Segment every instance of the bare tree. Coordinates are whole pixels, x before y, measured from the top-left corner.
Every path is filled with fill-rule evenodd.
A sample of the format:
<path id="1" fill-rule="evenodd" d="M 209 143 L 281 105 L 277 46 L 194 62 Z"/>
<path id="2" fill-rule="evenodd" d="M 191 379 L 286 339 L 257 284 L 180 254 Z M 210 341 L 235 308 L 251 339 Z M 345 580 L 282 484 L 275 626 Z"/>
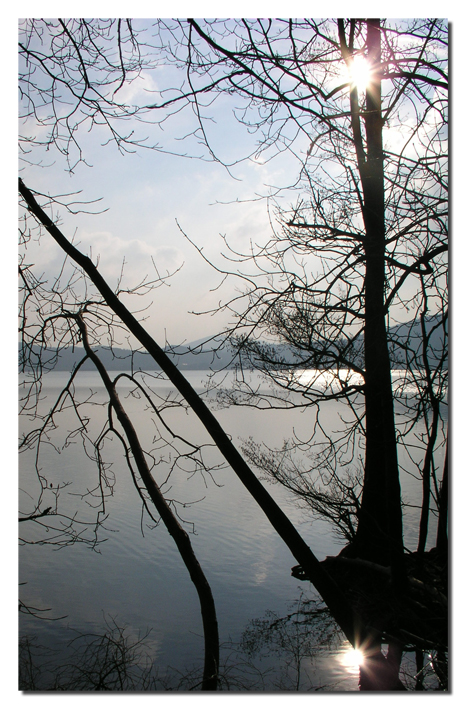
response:
<path id="1" fill-rule="evenodd" d="M 301 174 L 293 186 L 301 195 L 290 208 L 276 206 L 277 227 L 267 245 L 253 245 L 250 254 L 231 253 L 231 263 L 219 272 L 239 275 L 246 284 L 246 293 L 224 304 L 236 320 L 228 335 L 240 354 L 274 380 L 279 392 L 271 405 L 316 407 L 307 449 L 313 453 L 308 471 L 292 456 L 296 441 L 286 446 L 290 468 L 279 467 L 277 454 L 265 455 L 253 445 L 246 451 L 255 464 L 301 494 L 309 471 L 317 471 L 327 488 L 312 486 L 312 507 L 334 519 L 350 544 L 347 553 L 380 564 L 391 564 L 393 588 L 407 592 L 397 440 L 404 440 L 395 420 L 391 366 L 402 349 L 408 379 L 417 387 L 417 401 L 409 401 L 402 387 L 408 433 L 420 418 L 426 426 L 421 469 L 423 492 L 419 550 L 425 547 L 430 493 L 433 488 L 440 512 L 439 539 L 445 548 L 447 470 L 440 488 L 433 452 L 444 426 L 439 408 L 445 394 L 447 205 L 446 188 L 446 24 L 439 20 L 412 20 L 398 23 L 368 19 L 328 21 L 158 21 L 156 37 L 146 44 L 147 34 L 137 35 L 129 21 L 27 21 L 23 30 L 21 76 L 26 125 L 32 120 L 48 131 L 46 141 L 26 137 L 25 159 L 34 161 L 34 149 L 45 145 L 58 148 L 71 168 L 83 158 L 78 138 L 80 124 L 104 128 L 122 150 L 143 144 L 131 132 L 121 135 L 115 122 L 134 116 L 148 123 L 160 123 L 184 108 L 193 110 L 197 125 L 192 135 L 209 149 L 206 157 L 232 167 L 211 144 L 208 128 L 210 107 L 217 96 L 228 93 L 240 101 L 236 116 L 260 138 L 255 150 L 269 158 L 287 149 L 298 156 Z M 82 343 L 100 373 L 124 435 L 118 434 L 140 477 L 159 514 L 172 525 L 173 515 L 147 469 L 147 460 L 109 378 L 94 349 L 105 335 L 112 347 L 115 323 L 121 324 L 149 352 L 205 426 L 213 440 L 291 550 L 305 575 L 312 580 L 348 639 L 354 644 L 367 638 L 369 663 L 384 668 L 380 687 L 399 688 L 400 640 L 396 641 L 385 661 L 380 652 L 382 634 L 364 621 L 267 492 L 209 410 L 167 356 L 109 286 L 91 260 L 78 251 L 38 203 L 32 191 L 20 180 L 22 205 L 78 266 L 64 297 L 58 282 L 48 295 L 23 261 L 20 268 L 24 286 L 21 331 L 28 332 L 28 309 L 37 295 L 44 305 L 39 339 L 23 337 L 23 356 L 30 362 L 36 357 L 34 382 L 25 400 L 27 409 L 40 389 L 44 356 L 54 358 L 60 347 Z M 158 102 L 133 107 L 118 101 L 118 93 L 128 80 L 153 67 L 152 51 L 185 72 L 186 82 L 168 88 Z M 331 438 L 321 425 L 319 406 L 332 399 L 347 402 L 350 413 L 337 437 Z M 402 329 L 390 329 L 413 304 L 421 323 L 420 347 L 413 348 Z M 218 659 L 214 650 L 206 651 L 205 686 L 215 678 Z M 359 449 L 364 457 L 364 475 L 354 469 L 355 480 L 341 476 L 342 468 L 359 465 Z M 364 56 L 368 79 L 361 90 L 354 69 Z M 54 413 L 26 443 L 41 441 Z M 35 523 L 47 512 L 39 504 L 26 518 Z M 296 370 L 312 368 L 316 374 L 304 380 Z M 363 671 L 361 687 L 371 687 L 371 675 Z M 256 392 L 246 391 L 248 403 L 257 405 Z M 388 128 L 399 133 L 400 148 L 391 139 Z M 78 538 L 74 519 L 65 533 Z M 117 432 L 110 418 L 102 434 Z M 102 485 L 106 469 L 96 453 Z M 434 345 L 434 332 L 442 332 L 442 344 Z M 214 626 L 212 609 L 204 638 Z M 65 394 L 73 392 L 73 372 Z M 86 421 L 81 419 L 79 431 L 86 432 Z M 429 312 L 438 318 L 430 327 Z M 34 347 L 40 343 L 39 363 Z M 288 349 L 274 345 L 278 338 Z"/>
<path id="2" fill-rule="evenodd" d="M 26 163 L 35 163 L 35 152 L 40 148 L 54 149 L 65 158 L 68 169 L 72 171 L 79 162 L 86 162 L 80 142 L 80 130 L 103 130 L 105 142 L 112 139 L 123 153 L 145 143 L 135 138 L 132 129 L 123 133 L 120 128 L 137 112 L 137 108 L 120 99 L 121 89 L 139 78 L 143 70 L 153 64 L 148 61 L 131 19 L 29 19 L 20 20 L 19 62 L 20 120 L 25 129 L 20 134 L 20 155 Z"/>
<path id="3" fill-rule="evenodd" d="M 236 115 L 258 138 L 256 150 L 266 160 L 283 150 L 295 151 L 302 164 L 295 188 L 301 194 L 291 208 L 275 207 L 279 226 L 268 244 L 253 245 L 250 253 L 230 252 L 231 265 L 217 267 L 223 274 L 236 272 L 245 284 L 245 295 L 224 303 L 236 322 L 232 331 L 238 351 L 273 378 L 281 392 L 299 392 L 303 404 L 338 398 L 348 403 L 353 422 L 337 446 L 343 451 L 357 431 L 365 440 L 364 480 L 358 507 L 358 528 L 347 553 L 392 564 L 395 578 L 404 585 L 402 516 L 397 440 L 402 441 L 394 416 L 395 395 L 391 380 L 392 355 L 389 341 L 395 338 L 405 354 L 399 365 L 409 370 L 429 411 L 446 395 L 446 332 L 446 314 L 447 194 L 447 26 L 442 20 L 409 20 L 400 22 L 369 20 L 248 20 L 160 22 L 160 44 L 168 59 L 186 67 L 186 82 L 150 108 L 169 111 L 190 106 L 198 119 L 197 137 L 205 141 L 213 159 L 223 160 L 209 139 L 208 117 L 217 96 L 233 92 L 241 101 Z M 410 351 L 410 332 L 392 334 L 406 314 L 421 323 L 416 351 Z M 323 393 L 321 376 L 300 383 L 290 370 L 302 367 L 333 372 Z M 425 321 L 428 313 L 436 318 L 434 330 L 444 335 L 435 360 L 426 361 L 427 348 L 434 353 Z M 425 446 L 426 470 L 433 466 L 432 451 L 440 418 L 435 410 Z M 422 528 L 426 529 L 429 473 L 421 473 L 424 481 Z M 287 350 L 263 345 L 269 339 L 286 343 L 292 350 L 292 358 Z M 424 415 L 415 406 L 409 428 Z M 366 73 L 363 85 L 359 83 L 358 68 Z"/>

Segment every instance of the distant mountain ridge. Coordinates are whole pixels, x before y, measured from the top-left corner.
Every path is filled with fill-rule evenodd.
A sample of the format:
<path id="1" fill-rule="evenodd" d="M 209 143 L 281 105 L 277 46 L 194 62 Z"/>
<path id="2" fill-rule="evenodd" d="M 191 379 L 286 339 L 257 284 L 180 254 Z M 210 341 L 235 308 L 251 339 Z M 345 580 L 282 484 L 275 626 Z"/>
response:
<path id="1" fill-rule="evenodd" d="M 202 350 L 195 342 L 187 345 L 174 348 L 166 347 L 165 352 L 179 368 L 190 370 L 218 370 L 234 367 L 233 356 L 227 345 L 218 352 L 211 350 Z M 105 367 L 110 371 L 140 371 L 159 371 L 160 368 L 149 353 L 120 348 L 99 347 L 95 350 Z M 71 371 L 85 356 L 84 347 L 65 348 L 60 350 L 57 356 L 55 349 L 46 349 L 41 352 L 41 358 L 44 369 L 52 371 Z M 84 371 L 92 371 L 96 366 L 88 359 L 80 368 Z M 38 358 L 41 349 L 34 347 L 33 354 Z"/>
<path id="2" fill-rule="evenodd" d="M 223 343 L 218 339 L 213 338 L 195 341 L 181 346 L 167 346 L 164 351 L 181 370 L 210 370 L 217 371 L 234 368 L 239 362 L 239 357 L 229 343 Z M 149 353 L 120 348 L 99 347 L 96 351 L 108 371 L 140 371 L 159 371 L 160 369 Z M 404 368 L 406 360 L 405 348 L 417 353 L 420 359 L 421 345 L 421 328 L 420 321 L 411 321 L 389 328 L 388 339 L 394 368 Z M 84 347 L 63 348 L 58 354 L 52 349 L 42 351 L 41 358 L 45 370 L 70 371 L 85 355 Z M 443 354 L 443 328 L 439 315 L 427 319 L 428 330 L 431 331 L 428 358 L 432 366 L 438 363 Z M 281 358 L 292 366 L 297 365 L 297 355 L 290 346 L 279 344 L 271 346 Z M 86 372 L 96 369 L 91 361 L 87 360 L 80 368 Z M 34 356 L 39 357 L 40 348 L 33 348 Z M 447 358 L 442 367 L 447 367 Z M 360 337 L 355 343 L 362 342 Z"/>

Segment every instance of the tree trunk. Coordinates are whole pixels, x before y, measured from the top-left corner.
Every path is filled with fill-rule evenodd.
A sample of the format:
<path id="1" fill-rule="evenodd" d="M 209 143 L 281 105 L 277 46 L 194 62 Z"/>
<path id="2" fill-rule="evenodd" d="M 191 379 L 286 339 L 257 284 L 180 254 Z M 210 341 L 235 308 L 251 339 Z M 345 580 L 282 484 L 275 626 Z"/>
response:
<path id="1" fill-rule="evenodd" d="M 365 661 L 360 668 L 360 680 L 359 685 L 361 691 L 408 691 L 399 678 L 399 672 L 402 654 L 402 648 L 400 644 L 394 641 L 390 641 L 388 648 L 388 652 L 386 658 L 382 655 L 378 646 L 375 646 L 374 650 L 370 649 L 365 653 Z"/>
<path id="2" fill-rule="evenodd" d="M 448 484 L 449 474 L 448 451 L 448 441 L 446 436 L 446 447 L 444 469 L 439 498 L 439 516 L 438 523 L 436 547 L 447 559 L 448 551 Z"/>
<path id="3" fill-rule="evenodd" d="M 368 59 L 373 73 L 366 94 L 366 110 L 364 115 L 366 132 L 366 161 L 360 156 L 359 165 L 364 200 L 363 216 L 366 233 L 364 243 L 366 266 L 364 287 L 365 303 L 365 360 L 366 448 L 365 473 L 360 514 L 354 549 L 359 556 L 382 563 L 391 564 L 394 580 L 404 585 L 402 514 L 390 363 L 387 338 L 385 299 L 385 229 L 384 176 L 382 135 L 383 121 L 381 113 L 381 44 L 379 20 L 367 20 Z"/>
<path id="4" fill-rule="evenodd" d="M 439 402 L 435 400 L 433 403 L 432 418 L 430 434 L 425 455 L 422 476 L 422 506 L 419 527 L 419 538 L 417 550 L 418 553 L 423 553 L 425 549 L 428 532 L 429 511 L 431 488 L 431 472 L 433 465 L 433 454 L 437 436 L 439 416 Z"/>

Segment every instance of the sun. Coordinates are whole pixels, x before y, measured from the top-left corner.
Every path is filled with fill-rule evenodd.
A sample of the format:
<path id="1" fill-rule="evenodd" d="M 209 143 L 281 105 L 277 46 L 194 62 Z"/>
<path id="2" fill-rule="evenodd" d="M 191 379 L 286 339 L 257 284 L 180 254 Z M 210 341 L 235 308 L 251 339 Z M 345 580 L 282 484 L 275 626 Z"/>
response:
<path id="1" fill-rule="evenodd" d="M 359 92 L 365 91 L 370 81 L 371 75 L 371 71 L 369 63 L 365 57 L 361 55 L 358 55 L 354 57 L 350 71 L 351 84 L 352 88 L 356 86 Z"/>

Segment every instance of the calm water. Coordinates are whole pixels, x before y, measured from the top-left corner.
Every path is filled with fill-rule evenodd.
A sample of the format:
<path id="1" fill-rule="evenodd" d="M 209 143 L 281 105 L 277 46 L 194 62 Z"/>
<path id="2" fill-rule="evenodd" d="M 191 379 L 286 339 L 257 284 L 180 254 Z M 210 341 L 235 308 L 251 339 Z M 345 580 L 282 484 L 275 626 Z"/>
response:
<path id="1" fill-rule="evenodd" d="M 104 459 L 114 461 L 115 485 L 105 504 L 106 520 L 96 533 L 100 544 L 96 552 L 80 543 L 65 548 L 28 544 L 20 547 L 20 595 L 24 604 L 41 609 L 52 609 L 41 618 L 20 614 L 20 634 L 36 637 L 36 642 L 67 655 L 66 644 L 76 633 L 101 632 L 106 620 L 113 619 L 135 638 L 151 629 L 147 645 L 160 676 L 170 675 L 169 684 L 176 685 L 179 676 L 202 666 L 203 639 L 197 595 L 174 544 L 162 524 L 154 528 L 146 514 L 142 515 L 141 504 L 117 440 L 104 446 Z M 297 688 L 297 672 L 300 668 L 299 689 L 322 688 L 349 692 L 358 688 L 358 669 L 345 663 L 346 643 L 336 635 L 329 640 L 318 623 L 312 647 L 299 662 L 295 659 L 287 669 L 286 663 L 295 657 L 292 630 L 284 653 L 280 657 L 274 639 L 267 644 L 257 642 L 257 653 L 247 657 L 244 646 L 238 645 L 252 620 L 265 618 L 269 611 L 280 619 L 297 607 L 298 599 L 315 598 L 311 585 L 291 577 L 290 568 L 297 563 L 231 470 L 219 468 L 211 476 L 193 471 L 190 461 L 185 459 L 172 472 L 163 489 L 190 530 L 194 530 L 192 544 L 210 584 L 216 601 L 224 669 L 236 690 L 239 682 L 250 682 L 251 689 Z M 90 524 L 86 536 L 92 537 L 99 497 L 82 496 L 97 485 L 96 465 L 84 454 L 82 437 L 71 437 L 63 449 L 67 433 L 75 428 L 73 413 L 70 409 L 58 419 L 62 425 L 49 439 L 59 447 L 59 453 L 50 445 L 42 446 L 39 466 L 49 486 L 61 485 L 60 502 L 70 515 L 77 511 L 77 519 Z M 276 448 L 293 430 L 305 439 L 310 428 L 310 413 L 230 408 L 215 413 L 234 440 L 252 437 Z M 342 545 L 328 525 L 299 510 L 278 485 L 268 487 L 320 559 L 337 553 Z M 155 473 L 160 484 L 166 479 L 177 453 L 154 438 L 154 425 L 141 400 L 132 397 L 123 399 L 147 450 L 151 449 L 159 462 Z M 174 406 L 164 413 L 172 432 L 196 442 L 209 440 L 193 416 Z M 20 508 L 27 513 L 37 485 L 32 454 L 27 453 L 20 456 Z M 97 403 L 106 400 L 97 374 L 84 372 L 77 381 L 77 395 L 83 399 L 92 389 Z M 64 372 L 46 375 L 43 393 L 45 411 L 67 379 Z M 329 428 L 342 428 L 339 406 L 331 402 L 323 414 Z M 104 421 L 105 409 L 96 405 L 88 411 L 94 416 L 87 429 L 96 435 Z M 406 545 L 418 524 L 418 513 L 409 508 L 406 518 Z M 200 372 L 185 372 L 196 389 L 202 392 L 207 374 Z M 164 381 L 153 380 L 153 386 L 159 396 L 170 399 L 172 390 Z M 215 467 L 222 463 L 215 450 L 208 448 L 203 453 L 206 463 Z M 409 476 L 404 477 L 404 493 L 413 499 L 418 483 Z M 26 539 L 35 540 L 31 523 L 23 523 L 20 530 Z M 428 547 L 433 544 L 435 530 L 431 528 Z M 128 396 L 131 387 L 125 384 L 121 390 Z"/>

